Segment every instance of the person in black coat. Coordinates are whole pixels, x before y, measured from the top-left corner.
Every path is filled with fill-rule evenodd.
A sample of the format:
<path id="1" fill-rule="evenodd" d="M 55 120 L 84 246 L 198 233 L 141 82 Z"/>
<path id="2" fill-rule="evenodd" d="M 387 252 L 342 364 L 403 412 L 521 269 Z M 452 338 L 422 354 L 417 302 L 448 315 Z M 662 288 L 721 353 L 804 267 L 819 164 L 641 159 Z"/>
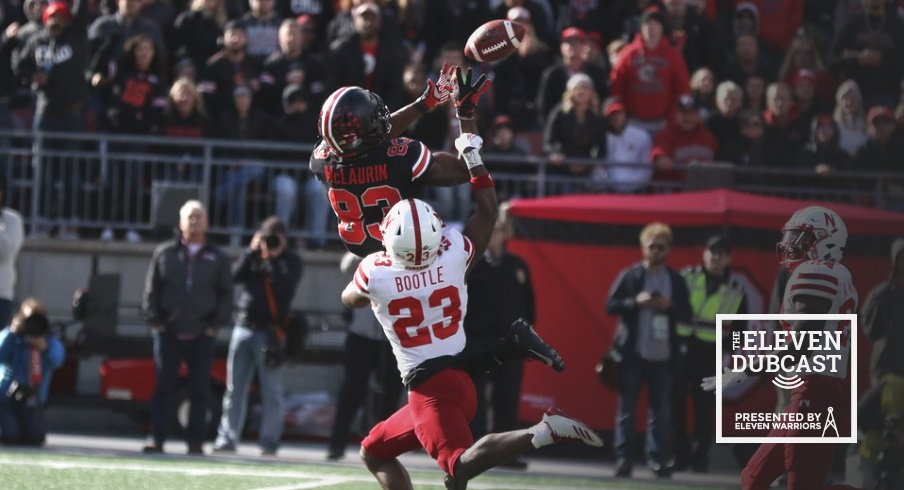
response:
<path id="1" fill-rule="evenodd" d="M 650 223 L 642 231 L 639 237 L 644 260 L 623 270 L 612 287 L 606 305 L 607 314 L 620 317 L 612 346 L 613 354 L 621 360 L 619 372 L 619 399 L 615 430 L 616 476 L 631 476 L 636 406 L 642 384 L 648 384 L 650 401 L 649 406 L 651 424 L 648 428 L 645 447 L 647 463 L 657 476 L 668 477 L 671 473 L 670 462 L 670 396 L 674 365 L 678 358 L 677 322 L 691 320 L 691 311 L 686 283 L 679 273 L 666 265 L 673 238 L 671 229 L 663 223 Z"/>
<path id="2" fill-rule="evenodd" d="M 86 120 L 83 112 L 89 93 L 84 74 L 88 59 L 88 39 L 87 35 L 88 5 L 86 0 L 74 0 L 71 9 L 67 2 L 52 2 L 42 11 L 43 29 L 29 38 L 25 46 L 14 55 L 14 71 L 25 84 L 29 84 L 36 95 L 36 102 L 32 124 L 33 130 L 78 133 L 86 130 Z M 40 170 L 43 192 L 51 198 L 43 200 L 41 213 L 54 217 L 58 222 L 60 236 L 74 237 L 75 230 L 70 228 L 73 219 L 80 219 L 85 209 L 81 193 L 81 178 L 68 171 L 55 159 L 48 159 L 40 166 L 45 150 L 77 151 L 83 143 L 76 139 L 61 140 L 46 137 L 34 139 L 33 147 L 34 163 Z"/>
<path id="3" fill-rule="evenodd" d="M 511 116 L 519 129 L 535 129 L 538 121 L 536 103 L 536 99 L 543 73 L 550 64 L 552 57 L 551 49 L 535 33 L 529 11 L 523 7 L 514 7 L 508 10 L 507 18 L 520 24 L 527 30 L 525 36 L 516 52 L 498 63 L 492 65 L 495 86 L 505 88 L 494 92 L 496 111 Z"/>
<path id="4" fill-rule="evenodd" d="M 807 178 L 800 183 L 804 185 L 826 187 L 847 187 L 844 182 L 828 178 L 832 172 L 838 170 L 852 170 L 852 158 L 839 145 L 840 138 L 838 126 L 830 114 L 823 114 L 813 118 L 810 133 L 810 141 L 801 151 L 797 160 L 797 166 L 803 170 L 810 170 L 816 174 L 816 179 Z"/>
<path id="5" fill-rule="evenodd" d="M 204 96 L 206 106 L 212 117 L 217 118 L 226 110 L 232 106 L 232 98 L 234 89 L 241 86 L 249 87 L 256 92 L 260 85 L 259 78 L 261 71 L 261 63 L 259 59 L 250 56 L 247 51 L 248 36 L 245 26 L 240 21 L 231 21 L 226 24 L 223 39 L 223 49 L 212 56 L 201 73 L 198 84 L 198 89 Z"/>
<path id="6" fill-rule="evenodd" d="M 509 326 L 521 317 L 533 324 L 535 314 L 533 290 L 527 265 L 521 258 L 505 250 L 505 242 L 508 232 L 508 223 L 502 218 L 496 224 L 486 251 L 482 257 L 478 257 L 468 280 L 469 306 L 464 323 L 468 341 L 470 345 L 491 343 L 506 332 Z M 509 431 L 518 428 L 518 415 L 524 360 L 517 359 L 505 362 L 488 374 L 474 379 L 477 396 L 477 409 L 471 423 L 471 431 L 476 439 L 488 433 Z M 519 468 L 526 468 L 526 463 L 515 459 L 507 465 Z M 492 395 L 487 397 L 487 386 L 491 387 Z M 488 407 L 492 407 L 492 420 L 488 415 Z"/>
<path id="7" fill-rule="evenodd" d="M 105 63 L 109 60 L 115 60 L 121 55 L 126 41 L 133 36 L 140 34 L 145 34 L 153 40 L 158 57 L 163 60 L 167 55 L 166 45 L 159 27 L 151 20 L 141 15 L 141 10 L 144 2 L 140 0 L 117 0 L 117 12 L 99 17 L 93 22 L 88 30 L 88 36 L 90 51 L 93 55 L 89 68 L 92 74 L 105 73 Z"/>
<path id="8" fill-rule="evenodd" d="M 687 65 L 688 72 L 692 73 L 701 67 L 707 67 L 715 72 L 719 72 L 725 60 L 725 51 L 724 44 L 710 20 L 695 8 L 682 1 L 665 2 L 665 11 L 669 38 L 674 46 L 680 49 Z"/>
<path id="9" fill-rule="evenodd" d="M 599 66 L 589 61 L 590 48 L 586 33 L 576 28 L 571 27 L 564 30 L 561 35 L 560 51 L 561 61 L 547 68 L 542 74 L 538 90 L 536 105 L 539 119 L 541 124 L 545 123 L 552 110 L 561 100 L 562 95 L 571 76 L 578 72 L 585 73 L 590 76 L 597 94 L 603 100 L 608 94 L 608 76 Z"/>
<path id="10" fill-rule="evenodd" d="M 549 153 L 550 173 L 560 175 L 589 176 L 592 170 L 591 166 L 584 164 L 564 164 L 563 160 L 568 157 L 583 158 L 595 158 L 606 154 L 606 121 L 599 113 L 600 102 L 591 79 L 587 74 L 579 73 L 574 75 L 568 80 L 566 89 L 562 97 L 562 103 L 554 108 L 547 121 L 544 133 L 544 149 Z"/>
<path id="11" fill-rule="evenodd" d="M 189 59 L 197 71 L 205 66 L 208 59 L 217 52 L 219 48 L 218 44 L 222 29 L 227 20 L 227 15 L 223 0 L 193 0 L 190 9 L 178 15 L 173 26 L 168 44 L 171 51 L 173 60 Z"/>
<path id="12" fill-rule="evenodd" d="M 743 106 L 743 89 L 734 82 L 727 80 L 718 84 L 716 91 L 716 105 L 717 111 L 709 116 L 705 122 L 706 128 L 711 132 L 718 142 L 719 146 L 716 156 L 716 161 L 736 162 L 740 156 L 741 138 L 741 131 L 739 114 Z"/>
<path id="13" fill-rule="evenodd" d="M 293 84 L 303 86 L 313 106 L 319 107 L 325 98 L 324 71 L 321 58 L 305 41 L 304 29 L 310 29 L 301 25 L 293 19 L 286 19 L 281 23 L 278 34 L 279 51 L 269 56 L 264 62 L 260 78 L 261 82 L 260 95 L 257 99 L 264 110 L 271 114 L 276 115 L 282 112 L 282 96 L 285 88 Z"/>
<path id="14" fill-rule="evenodd" d="M 899 238 L 891 244 L 891 274 L 888 280 L 876 286 L 867 296 L 862 309 L 864 331 L 873 343 L 871 359 L 871 378 L 874 384 L 887 374 L 904 376 L 904 358 L 899 354 L 904 346 L 904 329 L 899 328 L 904 320 L 904 238 Z"/>
<path id="15" fill-rule="evenodd" d="M 379 93 L 389 108 L 400 108 L 405 98 L 402 75 L 406 61 L 405 52 L 399 37 L 387 34 L 382 27 L 382 13 L 378 5 L 371 3 L 365 3 L 355 8 L 353 14 L 355 33 L 337 40 L 331 44 L 325 65 L 332 68 L 326 72 L 327 94 L 343 86 L 357 86 Z"/>
<path id="16" fill-rule="evenodd" d="M 150 37 L 140 33 L 126 41 L 122 55 L 116 63 L 109 66 L 106 76 L 101 77 L 110 81 L 101 87 L 106 111 L 106 124 L 110 130 L 117 133 L 148 135 L 158 132 L 166 102 L 166 86 L 155 45 Z M 100 82 L 101 76 L 91 80 Z"/>

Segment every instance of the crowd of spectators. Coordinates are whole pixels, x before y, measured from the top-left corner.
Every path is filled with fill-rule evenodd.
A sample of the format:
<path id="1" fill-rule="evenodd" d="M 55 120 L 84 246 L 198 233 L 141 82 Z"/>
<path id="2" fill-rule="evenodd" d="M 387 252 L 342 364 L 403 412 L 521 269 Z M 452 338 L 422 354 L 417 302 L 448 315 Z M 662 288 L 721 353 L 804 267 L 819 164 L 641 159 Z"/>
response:
<path id="1" fill-rule="evenodd" d="M 423 0 L 193 0 L 75 0 L 71 1 L 1 0 L 0 127 L 72 131 L 94 131 L 193 138 L 266 139 L 312 144 L 318 110 L 325 96 L 341 85 L 358 85 L 379 93 L 393 110 L 414 99 L 443 62 L 465 62 L 461 49 L 473 29 L 491 18 L 507 18 L 525 25 L 527 36 L 514 55 L 497 64 L 475 66 L 494 78 L 494 93 L 481 106 L 482 129 L 491 142 L 497 116 L 506 116 L 516 134 L 542 135 L 532 149 L 549 157 L 552 175 L 595 177 L 610 191 L 637 192 L 651 179 L 680 180 L 684 164 L 710 161 L 798 170 L 826 180 L 834 170 L 901 173 L 904 127 L 904 4 L 890 0 L 617 0 L 593 2 L 574 0 L 494 0 L 435 2 Z M 442 110 L 411 129 L 413 135 L 438 150 L 451 148 L 455 117 Z M 594 158 L 612 165 L 645 165 L 649 171 L 596 171 L 582 163 L 564 163 L 570 158 Z M 904 195 L 904 183 L 888 179 L 885 190 Z M 651 139 L 649 154 L 635 150 L 648 144 L 636 131 L 644 130 Z M 448 202 L 466 202 L 465 196 L 439 196 Z"/>

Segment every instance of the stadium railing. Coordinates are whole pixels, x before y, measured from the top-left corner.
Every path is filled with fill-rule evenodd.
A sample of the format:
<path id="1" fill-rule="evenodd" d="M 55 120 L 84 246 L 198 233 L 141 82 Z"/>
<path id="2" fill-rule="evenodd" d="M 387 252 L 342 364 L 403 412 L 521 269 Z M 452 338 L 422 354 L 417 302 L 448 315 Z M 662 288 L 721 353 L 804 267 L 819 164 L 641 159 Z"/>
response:
<path id="1" fill-rule="evenodd" d="M 98 236 L 103 229 L 167 233 L 177 224 L 179 204 L 194 196 L 209 206 L 210 233 L 237 244 L 252 233 L 262 218 L 275 213 L 287 220 L 292 237 L 323 242 L 336 240 L 335 219 L 323 204 L 328 197 L 319 184 L 312 181 L 307 164 L 313 145 L 272 142 L 129 136 L 94 133 L 45 133 L 26 131 L 0 131 L 0 175 L 8 181 L 7 204 L 24 215 L 30 235 L 37 236 L 61 229 L 79 229 L 81 237 Z M 650 165 L 606 164 L 600 159 L 567 159 L 562 166 L 551 165 L 543 155 L 516 156 L 488 153 L 483 158 L 491 168 L 502 198 L 531 198 L 577 193 L 615 193 L 654 194 L 722 187 L 779 196 L 854 203 L 904 211 L 904 177 L 897 174 L 837 171 L 822 177 L 810 169 L 742 166 L 722 163 L 705 163 L 680 166 L 666 172 L 652 170 L 635 185 L 615 184 L 612 178 L 615 168 L 650 169 Z M 312 208 L 322 210 L 329 215 L 322 230 L 307 226 Z M 584 165 L 581 175 L 571 174 L 568 169 Z M 320 202 L 320 208 L 308 206 Z"/>

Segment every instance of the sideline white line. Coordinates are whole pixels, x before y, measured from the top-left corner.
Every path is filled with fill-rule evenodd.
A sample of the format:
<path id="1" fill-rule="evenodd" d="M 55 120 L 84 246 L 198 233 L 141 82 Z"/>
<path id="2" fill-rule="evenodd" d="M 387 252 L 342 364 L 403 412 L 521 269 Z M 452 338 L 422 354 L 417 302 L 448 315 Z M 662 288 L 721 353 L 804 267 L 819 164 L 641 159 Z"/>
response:
<path id="1" fill-rule="evenodd" d="M 127 463 L 103 463 L 72 461 L 32 461 L 0 456 L 0 465 L 10 464 L 49 468 L 62 470 L 81 469 L 112 471 L 139 471 L 159 473 L 179 473 L 188 476 L 251 476 L 273 478 L 296 478 L 310 480 L 302 483 L 275 487 L 266 487 L 266 490 L 281 490 L 312 489 L 344 483 L 359 482 L 374 483 L 374 479 L 369 475 L 357 476 L 353 475 L 343 476 L 326 475 L 293 471 L 269 471 L 262 469 L 253 469 L 218 468 L 214 466 L 207 468 L 180 468 L 176 466 L 164 467 L 150 465 Z M 489 482 L 472 481 L 467 485 L 474 490 L 495 490 L 511 488 L 512 483 L 508 482 L 493 483 Z M 443 487 L 439 471 L 436 479 L 413 479 L 412 483 L 418 486 Z M 549 490 L 549 485 L 526 485 L 520 482 L 517 487 L 520 490 Z M 589 486 L 566 487 L 557 487 L 557 490 L 591 490 Z M 620 487 L 606 487 L 610 490 L 616 490 Z"/>
<path id="2" fill-rule="evenodd" d="M 299 484 L 294 484 L 275 487 L 266 487 L 256 488 L 252 490 L 293 490 L 316 489 L 356 481 L 357 479 L 341 477 L 328 477 L 318 481 Z"/>

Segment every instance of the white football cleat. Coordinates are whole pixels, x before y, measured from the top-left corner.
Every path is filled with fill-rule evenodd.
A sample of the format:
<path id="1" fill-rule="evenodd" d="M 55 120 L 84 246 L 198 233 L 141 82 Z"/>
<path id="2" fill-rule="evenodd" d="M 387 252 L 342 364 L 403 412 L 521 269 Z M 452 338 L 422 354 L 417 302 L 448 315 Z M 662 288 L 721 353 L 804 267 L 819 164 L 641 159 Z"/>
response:
<path id="1" fill-rule="evenodd" d="M 581 442 L 594 447 L 603 447 L 603 442 L 599 435 L 582 422 L 568 416 L 561 411 L 555 408 L 549 408 L 544 414 L 542 420 L 550 429 L 555 443 L 576 442 Z"/>

